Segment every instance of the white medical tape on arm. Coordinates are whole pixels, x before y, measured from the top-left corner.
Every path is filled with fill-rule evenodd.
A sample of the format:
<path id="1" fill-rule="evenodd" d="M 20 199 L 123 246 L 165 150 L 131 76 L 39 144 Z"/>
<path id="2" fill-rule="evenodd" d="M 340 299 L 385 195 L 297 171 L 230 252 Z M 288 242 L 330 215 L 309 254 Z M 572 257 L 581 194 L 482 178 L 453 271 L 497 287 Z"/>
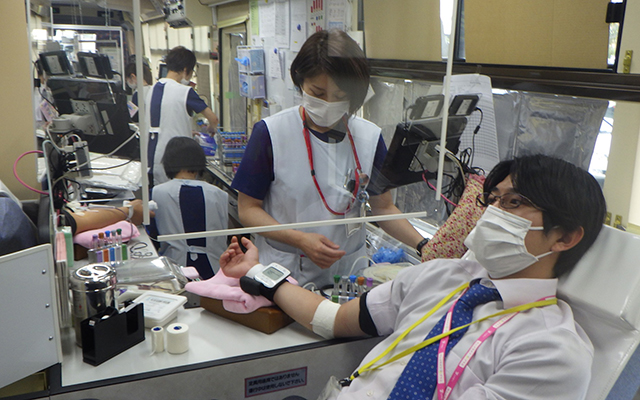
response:
<path id="1" fill-rule="evenodd" d="M 323 300 L 318 306 L 311 322 L 313 332 L 327 339 L 334 338 L 334 332 L 333 332 L 336 316 L 340 307 L 340 304 L 332 302 L 328 300 Z"/>

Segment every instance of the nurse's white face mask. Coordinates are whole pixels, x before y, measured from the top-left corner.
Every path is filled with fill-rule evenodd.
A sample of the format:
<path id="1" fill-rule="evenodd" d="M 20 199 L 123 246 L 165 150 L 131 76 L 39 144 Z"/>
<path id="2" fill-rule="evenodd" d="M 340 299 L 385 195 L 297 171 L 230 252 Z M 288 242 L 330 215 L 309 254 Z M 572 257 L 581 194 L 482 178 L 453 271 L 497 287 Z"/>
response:
<path id="1" fill-rule="evenodd" d="M 473 252 L 477 261 L 488 271 L 491 278 L 502 278 L 521 271 L 553 252 L 551 251 L 535 256 L 528 252 L 524 240 L 529 230 L 543 230 L 543 227 L 531 227 L 531 221 L 491 205 L 489 206 L 463 243 Z"/>
<path id="2" fill-rule="evenodd" d="M 302 89 L 302 105 L 309 116 L 318 127 L 333 127 L 349 110 L 350 102 L 348 101 L 328 102 L 308 94 Z"/>

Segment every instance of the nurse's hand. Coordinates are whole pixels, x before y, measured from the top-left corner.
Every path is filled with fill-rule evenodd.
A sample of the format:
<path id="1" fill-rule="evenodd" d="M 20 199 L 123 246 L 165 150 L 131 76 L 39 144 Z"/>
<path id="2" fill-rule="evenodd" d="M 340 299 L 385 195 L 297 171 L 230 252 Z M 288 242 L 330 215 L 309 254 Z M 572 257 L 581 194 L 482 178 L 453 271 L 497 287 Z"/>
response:
<path id="1" fill-rule="evenodd" d="M 254 266 L 259 263 L 259 259 L 258 250 L 249 239 L 242 237 L 242 245 L 247 249 L 246 253 L 243 252 L 236 236 L 231 238 L 231 243 L 225 252 L 220 257 L 220 266 L 226 276 L 237 278 L 241 278 L 243 276 Z"/>
<path id="2" fill-rule="evenodd" d="M 299 244 L 300 249 L 306 257 L 310 258 L 313 262 L 321 268 L 326 269 L 342 258 L 347 252 L 340 250 L 340 246 L 336 244 L 323 235 L 315 233 L 305 233 L 302 237 L 302 239 Z"/>

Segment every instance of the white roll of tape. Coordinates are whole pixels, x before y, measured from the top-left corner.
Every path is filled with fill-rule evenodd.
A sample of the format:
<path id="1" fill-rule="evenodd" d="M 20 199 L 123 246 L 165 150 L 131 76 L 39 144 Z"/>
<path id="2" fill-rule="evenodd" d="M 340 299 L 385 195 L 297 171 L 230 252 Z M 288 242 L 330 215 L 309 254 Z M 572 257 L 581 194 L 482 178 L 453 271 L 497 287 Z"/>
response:
<path id="1" fill-rule="evenodd" d="M 160 326 L 156 326 L 151 328 L 152 350 L 152 354 L 163 352 L 165 348 L 164 337 L 165 336 L 164 329 Z"/>
<path id="2" fill-rule="evenodd" d="M 166 330 L 166 349 L 169 353 L 174 354 L 180 354 L 186 352 L 189 348 L 189 329 L 188 325 L 179 323 L 175 323 L 168 326 Z"/>

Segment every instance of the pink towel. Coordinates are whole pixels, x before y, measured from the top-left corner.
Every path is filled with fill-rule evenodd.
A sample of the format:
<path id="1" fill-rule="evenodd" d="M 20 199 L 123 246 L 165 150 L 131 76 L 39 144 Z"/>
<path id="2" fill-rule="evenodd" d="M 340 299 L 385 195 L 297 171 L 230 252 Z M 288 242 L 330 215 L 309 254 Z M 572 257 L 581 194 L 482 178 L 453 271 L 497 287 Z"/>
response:
<path id="1" fill-rule="evenodd" d="M 98 235 L 100 232 L 121 230 L 122 241 L 127 242 L 131 239 L 138 237 L 140 234 L 136 226 L 127 221 L 120 221 L 116 223 L 100 229 L 91 230 L 79 233 L 74 236 L 73 242 L 82 246 L 88 249 L 92 249 L 92 244 L 93 234 Z"/>
<path id="2" fill-rule="evenodd" d="M 220 269 L 213 277 L 207 280 L 190 282 L 186 284 L 185 289 L 190 292 L 201 296 L 216 299 L 223 301 L 223 308 L 228 311 L 239 314 L 245 314 L 250 313 L 262 307 L 272 306 L 274 304 L 262 296 L 255 296 L 245 293 L 239 286 L 239 279 L 225 276 Z M 297 285 L 297 281 L 289 276 L 288 281 Z"/>

